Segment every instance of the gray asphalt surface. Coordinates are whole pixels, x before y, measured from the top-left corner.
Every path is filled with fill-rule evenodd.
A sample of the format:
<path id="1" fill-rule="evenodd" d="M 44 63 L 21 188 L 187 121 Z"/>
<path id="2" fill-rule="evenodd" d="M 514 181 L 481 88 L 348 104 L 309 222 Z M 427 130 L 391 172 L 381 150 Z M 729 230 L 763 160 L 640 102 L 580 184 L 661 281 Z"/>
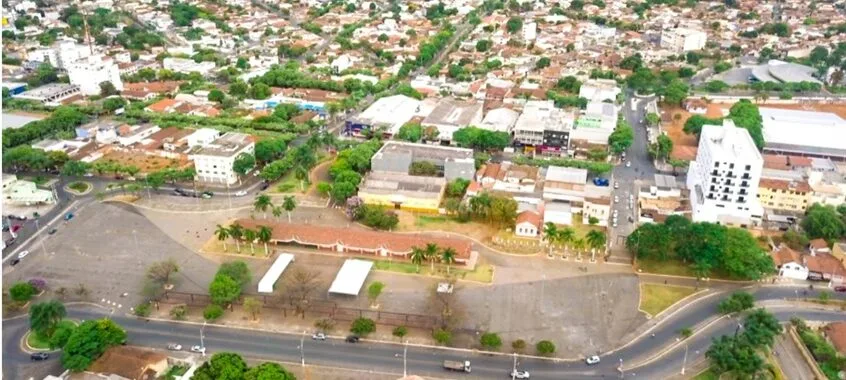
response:
<path id="1" fill-rule="evenodd" d="M 718 296 L 706 298 L 670 317 L 654 330 L 655 336 L 648 334 L 619 350 L 602 356 L 602 362 L 590 367 L 580 360 L 561 360 L 557 361 L 521 358 L 517 367 L 530 371 L 534 379 L 591 379 L 620 377 L 618 367 L 622 358 L 626 377 L 663 378 L 681 370 L 685 355 L 683 344 L 658 360 L 637 368 L 628 368 L 635 363 L 640 363 L 677 342 L 678 329 L 690 327 L 715 316 L 716 305 L 723 297 Z M 303 350 L 307 364 L 366 370 L 399 374 L 403 374 L 402 345 L 365 342 L 350 344 L 337 339 L 313 341 L 306 335 Z M 206 326 L 203 332 L 205 345 L 210 354 L 229 350 L 251 358 L 297 363 L 301 360 L 299 345 L 302 334 L 286 334 Z M 513 357 L 506 355 L 487 355 L 469 351 L 409 346 L 407 359 L 408 373 L 424 376 L 446 376 L 440 365 L 444 359 L 471 360 L 473 371 L 462 378 L 496 378 L 506 376 L 512 367 Z M 116 314 L 111 317 L 127 329 L 130 344 L 158 348 L 162 348 L 172 342 L 188 346 L 200 344 L 201 326 L 164 321 L 148 321 Z M 28 321 L 26 317 L 12 320 L 5 320 L 3 324 L 3 370 L 5 378 L 17 379 L 19 368 L 29 362 L 29 356 L 19 350 L 19 342 L 25 332 Z M 736 320 L 725 318 L 685 341 L 687 347 L 687 363 L 701 360 L 713 337 L 732 333 L 736 325 Z M 790 308 L 772 310 L 783 322 L 794 316 L 810 320 L 827 321 L 844 320 L 844 313 L 835 311 Z M 777 300 L 794 296 L 798 289 L 786 287 L 765 287 L 752 291 L 757 300 Z M 74 306 L 69 308 L 69 317 L 85 320 L 105 317 L 109 311 Z M 837 293 L 836 298 L 846 299 L 846 295 Z"/>

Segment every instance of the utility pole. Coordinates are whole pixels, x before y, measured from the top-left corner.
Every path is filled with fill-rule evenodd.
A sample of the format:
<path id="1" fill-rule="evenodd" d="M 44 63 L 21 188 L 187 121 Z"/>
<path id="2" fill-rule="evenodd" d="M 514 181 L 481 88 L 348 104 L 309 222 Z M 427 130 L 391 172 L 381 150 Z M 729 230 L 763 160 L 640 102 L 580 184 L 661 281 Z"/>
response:
<path id="1" fill-rule="evenodd" d="M 620 377 L 621 379 L 624 378 L 624 371 L 623 364 L 623 360 L 621 357 L 619 360 L 619 365 L 618 369 L 620 373 Z"/>
<path id="2" fill-rule="evenodd" d="M 516 378 L 516 370 L 517 358 L 517 354 L 516 351 L 513 355 L 513 362 L 512 375 L 511 373 L 512 380 L 515 380 Z"/>
<path id="3" fill-rule="evenodd" d="M 686 343 L 685 348 L 685 352 L 683 362 L 683 366 L 681 370 L 681 375 L 684 375 L 685 373 L 686 362 L 687 358 L 688 350 L 688 346 Z"/>
<path id="4" fill-rule="evenodd" d="M 408 341 L 406 339 L 404 343 L 403 362 L 403 377 L 407 377 L 407 345 Z"/>
<path id="5" fill-rule="evenodd" d="M 204 344 L 204 329 L 206 325 L 206 321 L 205 320 L 201 328 L 200 335 L 201 343 L 200 348 L 202 356 L 205 357 L 205 352 L 206 352 Z"/>
<path id="6" fill-rule="evenodd" d="M 305 367 L 304 348 L 304 340 L 306 332 L 306 330 L 304 330 L 302 335 L 301 338 L 300 350 L 301 352 L 301 364 L 303 368 Z"/>

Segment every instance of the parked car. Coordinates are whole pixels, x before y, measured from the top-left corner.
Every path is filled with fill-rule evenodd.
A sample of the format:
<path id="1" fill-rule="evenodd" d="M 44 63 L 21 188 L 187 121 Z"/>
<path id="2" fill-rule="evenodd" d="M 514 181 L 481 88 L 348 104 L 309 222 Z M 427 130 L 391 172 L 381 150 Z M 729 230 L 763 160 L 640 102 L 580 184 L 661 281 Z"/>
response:
<path id="1" fill-rule="evenodd" d="M 167 345 L 167 349 L 169 350 L 176 351 L 180 351 L 182 348 L 181 344 L 171 343 Z"/>
<path id="2" fill-rule="evenodd" d="M 593 181 L 594 185 L 602 187 L 609 186 L 609 180 L 604 178 L 597 177 L 593 179 Z"/>
<path id="3" fill-rule="evenodd" d="M 530 379 L 530 373 L 527 371 L 523 371 L 517 370 L 509 373 L 508 376 L 512 378 L 521 379 Z"/>
<path id="4" fill-rule="evenodd" d="M 326 340 L 326 335 L 323 333 L 316 333 L 312 335 L 312 339 L 315 340 Z"/>
<path id="5" fill-rule="evenodd" d="M 270 185 L 268 182 L 263 182 L 260 187 L 260 191 L 263 191 L 267 189 Z"/>
<path id="6" fill-rule="evenodd" d="M 64 218 L 65 221 L 68 221 L 74 218 L 75 215 L 72 213 L 67 213 Z"/>
<path id="7" fill-rule="evenodd" d="M 13 225 L 11 228 L 11 232 L 13 233 L 17 233 L 22 227 L 21 225 Z"/>
<path id="8" fill-rule="evenodd" d="M 615 182 L 614 185 L 614 189 L 618 189 L 619 187 L 619 182 Z"/>
<path id="9" fill-rule="evenodd" d="M 248 191 L 242 190 L 240 191 L 239 191 L 234 194 L 236 197 L 240 197 L 245 196 L 249 193 L 246 192 Z"/>
<path id="10" fill-rule="evenodd" d="M 27 218 L 26 216 L 8 215 L 8 218 L 14 220 L 18 220 L 22 221 L 27 220 Z"/>
<path id="11" fill-rule="evenodd" d="M 600 362 L 600 358 L 598 356 L 594 355 L 589 357 L 585 360 L 588 365 L 591 365 L 596 364 Z"/>
<path id="12" fill-rule="evenodd" d="M 835 292 L 846 292 L 846 286 L 835 286 L 834 289 Z"/>
<path id="13" fill-rule="evenodd" d="M 203 353 L 203 355 L 206 351 L 206 348 L 198 345 L 195 345 L 191 347 L 190 351 L 192 352 L 199 353 Z"/>
<path id="14" fill-rule="evenodd" d="M 15 258 L 10 261 L 10 265 L 13 266 L 17 265 L 20 261 L 20 259 Z"/>
<path id="15" fill-rule="evenodd" d="M 28 249 L 23 251 L 19 252 L 18 257 L 18 259 L 22 259 L 28 255 L 29 253 Z"/>
<path id="16" fill-rule="evenodd" d="M 53 228 L 48 231 L 49 236 L 50 235 L 56 234 L 57 230 L 56 228 Z"/>
<path id="17" fill-rule="evenodd" d="M 214 193 L 210 191 L 205 191 L 201 193 L 201 197 L 204 199 L 209 199 L 213 197 L 214 195 Z"/>
<path id="18" fill-rule="evenodd" d="M 44 352 L 37 352 L 31 354 L 31 361 L 41 361 L 46 360 L 49 358 L 49 354 Z"/>
<path id="19" fill-rule="evenodd" d="M 345 340 L 350 343 L 355 343 L 359 342 L 360 338 L 359 336 L 355 335 L 348 335 Z"/>
<path id="20" fill-rule="evenodd" d="M 631 167 L 631 161 L 627 161 L 625 165 L 627 167 Z"/>

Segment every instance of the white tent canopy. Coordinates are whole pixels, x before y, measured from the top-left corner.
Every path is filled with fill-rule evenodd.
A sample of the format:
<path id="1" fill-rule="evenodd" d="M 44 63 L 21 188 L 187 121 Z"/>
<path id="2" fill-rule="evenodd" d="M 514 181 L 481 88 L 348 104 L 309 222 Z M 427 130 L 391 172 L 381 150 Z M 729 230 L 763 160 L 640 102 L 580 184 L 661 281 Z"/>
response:
<path id="1" fill-rule="evenodd" d="M 274 289 L 274 285 L 290 263 L 294 260 L 294 254 L 281 253 L 274 262 L 259 282 L 258 285 L 258 292 L 263 293 L 272 293 Z"/>
<path id="2" fill-rule="evenodd" d="M 353 259 L 347 259 L 341 268 L 329 289 L 329 293 L 343 294 L 348 295 L 358 295 L 365 281 L 367 276 L 373 265 L 372 261 Z"/>

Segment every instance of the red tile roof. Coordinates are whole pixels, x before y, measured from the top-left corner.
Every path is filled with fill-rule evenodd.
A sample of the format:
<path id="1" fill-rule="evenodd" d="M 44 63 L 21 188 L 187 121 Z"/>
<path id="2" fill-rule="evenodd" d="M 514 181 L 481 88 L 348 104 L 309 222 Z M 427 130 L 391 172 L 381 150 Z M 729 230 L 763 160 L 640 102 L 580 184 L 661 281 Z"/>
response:
<path id="1" fill-rule="evenodd" d="M 532 210 L 527 210 L 522 212 L 517 216 L 515 225 L 518 225 L 522 223 L 527 222 L 533 225 L 537 228 L 540 228 L 542 220 L 540 215 Z"/>
<path id="2" fill-rule="evenodd" d="M 340 244 L 349 249 L 358 249 L 373 250 L 384 249 L 393 254 L 405 255 L 410 253 L 413 247 L 423 247 L 428 243 L 434 243 L 441 247 L 451 247 L 457 252 L 456 257 L 469 260 L 472 246 L 470 241 L 462 239 L 424 236 L 375 231 L 354 227 L 347 228 L 322 225 L 296 224 L 281 223 L 250 219 L 240 219 L 236 222 L 247 228 L 257 229 L 261 226 L 267 226 L 273 229 L 272 239 L 276 241 L 328 247 Z"/>
<path id="3" fill-rule="evenodd" d="M 782 244 L 777 250 L 772 253 L 773 260 L 777 266 L 780 266 L 791 262 L 800 263 L 802 262 L 800 254 L 792 249 Z"/>
<path id="4" fill-rule="evenodd" d="M 842 354 L 846 354 L 846 321 L 842 321 L 840 322 L 834 322 L 827 325 L 823 329 L 826 337 L 838 351 Z"/>

